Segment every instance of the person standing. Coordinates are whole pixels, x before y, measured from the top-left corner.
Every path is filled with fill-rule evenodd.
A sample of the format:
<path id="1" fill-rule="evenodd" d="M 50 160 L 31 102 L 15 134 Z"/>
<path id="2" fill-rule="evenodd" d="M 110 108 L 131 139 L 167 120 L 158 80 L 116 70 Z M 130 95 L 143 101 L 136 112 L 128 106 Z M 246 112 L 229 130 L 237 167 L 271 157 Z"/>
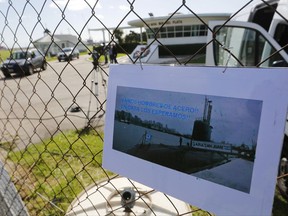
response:
<path id="1" fill-rule="evenodd" d="M 104 55 L 105 63 L 106 65 L 108 62 L 108 52 L 107 48 L 108 48 L 103 42 L 102 47 L 102 54 Z"/>
<path id="2" fill-rule="evenodd" d="M 99 57 L 100 57 L 96 49 L 93 49 L 92 55 L 93 63 L 92 61 L 95 70 L 98 70 L 99 62 Z"/>
<path id="3" fill-rule="evenodd" d="M 109 53 L 110 62 L 112 65 L 113 61 L 113 54 L 112 45 L 110 45 L 109 50 L 108 49 Z"/>
<path id="4" fill-rule="evenodd" d="M 113 62 L 117 64 L 118 64 L 117 57 L 117 53 L 118 55 L 116 45 L 114 44 L 112 44 L 112 49 L 111 47 L 112 51 L 112 64 Z"/>
<path id="5" fill-rule="evenodd" d="M 92 61 L 94 69 L 97 70 L 99 65 L 99 57 L 100 57 L 98 52 L 97 51 L 96 45 L 94 43 L 93 47 L 92 52 L 91 52 L 87 54 L 92 55 L 92 57 L 93 61 Z"/>

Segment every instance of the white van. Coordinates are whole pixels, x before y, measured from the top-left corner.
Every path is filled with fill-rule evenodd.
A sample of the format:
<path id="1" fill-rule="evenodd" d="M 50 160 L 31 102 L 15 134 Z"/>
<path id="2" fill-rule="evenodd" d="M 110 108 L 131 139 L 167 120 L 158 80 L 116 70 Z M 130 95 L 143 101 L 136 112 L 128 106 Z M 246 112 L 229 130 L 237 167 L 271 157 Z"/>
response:
<path id="1" fill-rule="evenodd" d="M 246 9 L 235 15 L 228 23 L 215 21 L 209 22 L 209 27 L 212 32 L 208 30 L 206 56 L 206 66 L 213 66 L 236 67 L 246 66 L 244 67 L 288 67 L 288 0 L 271 0 L 267 2 L 259 1 L 251 7 L 246 7 Z M 279 175 L 287 174 L 288 168 L 287 158 L 288 150 L 288 122 L 287 120 L 284 142 L 282 152 L 283 157 L 279 167 Z M 281 194 L 288 200 L 288 186 L 287 188 L 288 177 L 284 178 L 279 178 L 277 181 Z"/>
<path id="2" fill-rule="evenodd" d="M 215 21 L 209 22 L 209 27 L 212 31 L 208 31 L 207 42 L 208 45 L 206 51 L 206 66 L 226 66 L 237 67 L 241 66 L 250 67 L 288 67 L 288 0 L 272 0 L 264 2 L 259 0 L 251 7 L 247 6 L 246 9 L 233 16 L 230 21 L 226 23 L 222 21 Z"/>

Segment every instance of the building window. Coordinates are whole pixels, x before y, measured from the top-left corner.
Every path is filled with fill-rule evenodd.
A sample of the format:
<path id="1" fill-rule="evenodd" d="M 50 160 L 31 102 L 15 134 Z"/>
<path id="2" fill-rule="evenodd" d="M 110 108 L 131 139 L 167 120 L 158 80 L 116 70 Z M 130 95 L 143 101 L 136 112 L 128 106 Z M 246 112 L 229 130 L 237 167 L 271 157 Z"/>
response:
<path id="1" fill-rule="evenodd" d="M 155 37 L 157 38 L 161 37 L 160 36 L 159 32 L 158 32 L 156 37 L 156 32 L 160 29 L 158 28 L 151 28 L 153 29 L 148 29 L 146 30 L 148 38 L 150 39 L 154 39 Z"/>
<path id="2" fill-rule="evenodd" d="M 185 26 L 176 26 L 162 27 L 156 36 L 156 32 L 160 29 L 158 28 L 146 29 L 148 39 L 154 39 L 155 37 L 160 38 L 168 38 L 183 37 L 202 36 L 206 36 L 207 34 L 207 27 L 204 25 L 187 25 Z"/>
<path id="3" fill-rule="evenodd" d="M 192 28 L 192 33 L 191 31 L 192 35 L 193 36 L 199 36 L 199 25 L 193 25 Z"/>
<path id="4" fill-rule="evenodd" d="M 206 36 L 207 34 L 207 27 L 204 25 L 200 25 L 199 35 L 202 36 Z"/>
<path id="5" fill-rule="evenodd" d="M 174 30 L 174 26 L 172 27 L 167 27 L 168 34 L 168 38 L 174 38 L 175 37 L 174 33 L 175 31 Z"/>
<path id="6" fill-rule="evenodd" d="M 160 30 L 160 37 L 163 38 L 167 38 L 167 28 L 166 27 L 162 27 Z"/>
<path id="7" fill-rule="evenodd" d="M 184 32 L 184 37 L 190 37 L 191 35 L 191 27 L 193 26 L 184 26 L 184 30 L 183 34 Z"/>
<path id="8" fill-rule="evenodd" d="M 183 37 L 183 26 L 176 26 L 175 29 L 176 37 Z"/>
<path id="9" fill-rule="evenodd" d="M 154 37 L 154 35 L 151 29 L 147 28 L 146 31 L 148 39 L 153 39 Z"/>

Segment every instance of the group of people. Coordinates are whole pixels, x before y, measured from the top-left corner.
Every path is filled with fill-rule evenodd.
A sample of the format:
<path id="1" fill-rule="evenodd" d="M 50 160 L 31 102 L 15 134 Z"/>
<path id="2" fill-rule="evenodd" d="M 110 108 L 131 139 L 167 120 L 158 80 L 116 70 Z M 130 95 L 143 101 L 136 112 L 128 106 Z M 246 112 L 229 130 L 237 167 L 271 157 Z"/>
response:
<path id="1" fill-rule="evenodd" d="M 117 49 L 115 44 L 113 44 L 109 47 L 110 46 L 105 46 L 105 44 L 102 45 L 103 54 L 105 58 L 105 64 L 109 63 L 108 62 L 108 54 L 109 56 L 110 62 L 111 64 L 115 63 L 116 64 L 118 63 L 117 58 Z"/>
<path id="2" fill-rule="evenodd" d="M 105 60 L 105 64 L 108 64 L 108 55 L 109 57 L 110 63 L 113 64 L 113 63 L 118 64 L 117 57 L 117 49 L 115 44 L 112 44 L 107 46 L 104 44 L 103 43 L 100 49 L 101 50 L 97 49 L 101 52 L 99 54 L 95 45 L 93 46 L 93 50 L 92 55 L 94 67 L 96 63 L 97 66 L 99 62 L 100 55 L 103 55 Z"/>

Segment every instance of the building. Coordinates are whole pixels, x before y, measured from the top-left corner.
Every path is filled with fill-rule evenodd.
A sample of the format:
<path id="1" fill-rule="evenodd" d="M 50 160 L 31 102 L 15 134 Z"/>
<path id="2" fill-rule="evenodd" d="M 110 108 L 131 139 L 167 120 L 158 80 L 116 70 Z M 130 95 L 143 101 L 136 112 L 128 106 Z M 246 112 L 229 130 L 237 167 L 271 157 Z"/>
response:
<path id="1" fill-rule="evenodd" d="M 193 54 L 206 43 L 207 31 L 208 22 L 214 20 L 227 20 L 230 16 L 230 14 L 224 13 L 218 13 L 200 14 L 196 16 L 193 14 L 174 14 L 171 18 L 171 15 L 166 16 L 156 17 L 151 13 L 149 13 L 150 17 L 142 20 L 134 20 L 127 22 L 131 26 L 140 28 L 142 33 L 142 28 L 144 28 L 147 34 L 149 48 L 147 50 L 145 45 L 138 45 L 131 55 L 132 60 L 137 58 L 141 52 L 142 54 L 141 62 L 158 63 L 167 61 L 167 58 L 172 57 L 170 51 L 175 55 L 179 57 Z"/>
<path id="2" fill-rule="evenodd" d="M 40 50 L 47 55 L 51 55 L 51 56 L 55 55 L 63 49 L 63 48 L 68 47 L 74 47 L 76 46 L 79 51 L 84 51 L 86 50 L 85 46 L 81 43 L 79 43 L 79 41 L 77 37 L 73 35 L 67 34 L 56 34 L 52 35 L 50 34 L 44 33 L 44 36 L 33 42 L 34 46 L 38 49 Z"/>

